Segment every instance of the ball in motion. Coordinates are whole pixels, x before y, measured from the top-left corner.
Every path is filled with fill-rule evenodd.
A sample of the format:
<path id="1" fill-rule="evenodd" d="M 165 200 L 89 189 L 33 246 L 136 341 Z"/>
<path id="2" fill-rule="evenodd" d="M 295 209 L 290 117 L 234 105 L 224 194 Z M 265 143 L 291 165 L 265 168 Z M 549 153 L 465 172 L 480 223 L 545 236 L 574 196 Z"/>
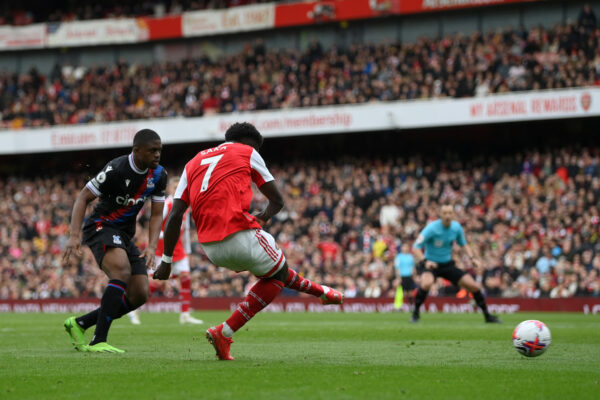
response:
<path id="1" fill-rule="evenodd" d="M 513 345 L 518 352 L 528 357 L 535 357 L 544 353 L 551 343 L 551 334 L 549 329 L 543 322 L 536 320 L 527 320 L 520 323 L 513 332 Z"/>

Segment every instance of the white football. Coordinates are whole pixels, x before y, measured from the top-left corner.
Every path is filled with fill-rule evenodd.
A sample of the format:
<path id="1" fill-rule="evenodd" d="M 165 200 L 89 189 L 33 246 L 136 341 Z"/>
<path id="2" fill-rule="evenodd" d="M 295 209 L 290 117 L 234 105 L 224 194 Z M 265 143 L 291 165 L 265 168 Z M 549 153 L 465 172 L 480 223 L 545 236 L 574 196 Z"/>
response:
<path id="1" fill-rule="evenodd" d="M 528 357 L 535 357 L 544 353 L 551 343 L 551 334 L 549 329 L 543 322 L 536 320 L 527 320 L 520 323 L 513 332 L 513 345 L 518 352 Z"/>

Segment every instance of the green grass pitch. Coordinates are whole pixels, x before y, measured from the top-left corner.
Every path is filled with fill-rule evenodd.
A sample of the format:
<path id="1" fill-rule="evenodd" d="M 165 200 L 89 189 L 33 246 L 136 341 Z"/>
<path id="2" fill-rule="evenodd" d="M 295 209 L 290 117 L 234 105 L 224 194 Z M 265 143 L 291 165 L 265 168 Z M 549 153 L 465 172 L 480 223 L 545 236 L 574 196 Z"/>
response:
<path id="1" fill-rule="evenodd" d="M 213 350 L 203 335 L 209 325 L 220 323 L 229 314 L 224 312 L 195 312 L 196 316 L 206 320 L 200 327 L 179 325 L 177 315 L 141 313 L 142 325 L 133 327 L 126 317 L 113 323 L 108 342 L 127 351 L 124 355 L 79 353 L 73 350 L 61 323 L 68 315 L 52 314 L 0 314 L 0 399 L 286 399 L 579 399 L 600 399 L 600 315 L 550 313 L 525 313 L 502 316 L 504 325 L 483 324 L 481 315 L 423 314 L 420 324 L 410 324 L 408 314 L 278 313 L 261 313 L 237 334 L 232 348 L 233 362 L 216 361 Z M 553 343 L 545 354 L 536 358 L 524 358 L 512 348 L 511 333 L 519 321 L 538 318 L 548 324 L 553 336 Z"/>

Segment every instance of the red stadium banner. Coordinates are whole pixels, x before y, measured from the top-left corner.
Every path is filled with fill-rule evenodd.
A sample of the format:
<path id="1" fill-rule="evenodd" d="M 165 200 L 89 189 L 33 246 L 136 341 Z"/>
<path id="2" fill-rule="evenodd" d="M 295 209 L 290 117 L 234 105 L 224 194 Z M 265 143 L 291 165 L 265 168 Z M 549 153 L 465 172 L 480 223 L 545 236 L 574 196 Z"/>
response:
<path id="1" fill-rule="evenodd" d="M 400 9 L 401 0 L 324 0 L 320 1 L 314 1 L 277 5 L 275 9 L 275 27 L 283 27 L 303 25 L 308 25 L 317 23 L 358 19 L 365 19 L 398 13 Z"/>
<path id="2" fill-rule="evenodd" d="M 169 16 L 161 18 L 156 18 L 146 17 L 138 18 L 138 25 L 145 26 L 148 32 L 148 40 L 158 40 L 175 38 L 179 38 L 183 36 L 182 29 L 182 18 L 180 14 L 175 16 Z"/>
<path id="3" fill-rule="evenodd" d="M 469 8 L 516 3 L 523 3 L 543 0 L 321 0 L 277 5 L 275 9 L 275 27 L 283 27 L 305 25 L 328 22 L 375 18 L 388 15 L 396 15 L 420 13 L 465 8 Z"/>
<path id="4" fill-rule="evenodd" d="M 488 307 L 492 313 L 502 314 L 520 312 L 575 312 L 595 315 L 600 314 L 600 298 L 594 297 L 576 297 L 560 299 L 500 298 L 487 298 Z M 323 305 L 314 298 L 304 297 L 279 297 L 264 310 L 270 312 L 394 312 L 394 298 L 355 298 L 345 299 L 343 306 L 331 305 Z M 0 300 L 0 312 L 13 312 L 22 313 L 33 312 L 56 313 L 83 313 L 94 309 L 99 306 L 99 299 L 87 299 L 80 299 L 9 300 Z M 477 308 L 470 304 L 468 300 L 448 297 L 430 297 L 425 303 L 423 311 L 431 313 L 472 313 L 477 312 Z M 234 310 L 241 299 L 237 298 L 193 298 L 191 307 L 196 310 Z M 180 312 L 180 305 L 178 300 L 169 298 L 153 298 L 141 310 L 152 312 Z M 401 311 L 409 311 L 409 306 L 405 304 Z"/>
<path id="5" fill-rule="evenodd" d="M 409 14 L 456 9 L 497 5 L 513 3 L 524 3 L 529 2 L 540 1 L 542 0 L 401 0 L 400 5 L 400 14 Z"/>

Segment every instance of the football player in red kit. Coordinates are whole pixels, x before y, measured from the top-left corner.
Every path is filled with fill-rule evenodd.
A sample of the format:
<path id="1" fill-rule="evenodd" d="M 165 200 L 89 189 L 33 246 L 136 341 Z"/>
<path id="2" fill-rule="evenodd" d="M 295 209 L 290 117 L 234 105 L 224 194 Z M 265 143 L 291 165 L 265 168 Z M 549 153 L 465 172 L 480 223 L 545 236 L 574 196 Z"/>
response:
<path id="1" fill-rule="evenodd" d="M 236 123 L 229 128 L 225 135 L 226 142 L 216 147 L 200 151 L 185 167 L 175 194 L 173 206 L 165 227 L 163 257 L 160 265 L 154 274 L 154 279 L 168 279 L 173 261 L 173 253 L 181 227 L 182 219 L 187 208 L 191 206 L 191 213 L 197 228 L 199 242 L 208 257 L 215 265 L 235 271 L 247 270 L 259 278 L 246 297 L 228 319 L 220 325 L 208 329 L 206 335 L 221 360 L 233 360 L 230 354 L 231 336 L 267 305 L 286 287 L 318 297 L 323 304 L 342 304 L 343 296 L 340 292 L 323 285 L 319 285 L 304 278 L 288 267 L 284 254 L 270 234 L 262 230 L 262 226 L 283 208 L 283 198 L 263 159 L 258 152 L 263 142 L 262 136 L 251 123 Z M 256 215 L 249 214 L 253 181 L 269 201 L 267 207 Z"/>

